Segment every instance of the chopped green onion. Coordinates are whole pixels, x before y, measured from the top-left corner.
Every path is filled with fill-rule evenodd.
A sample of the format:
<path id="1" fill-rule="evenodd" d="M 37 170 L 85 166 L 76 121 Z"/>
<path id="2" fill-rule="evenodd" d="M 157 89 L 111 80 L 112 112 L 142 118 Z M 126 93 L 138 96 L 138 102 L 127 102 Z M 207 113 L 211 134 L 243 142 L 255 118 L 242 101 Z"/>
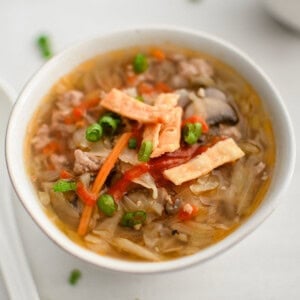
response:
<path id="1" fill-rule="evenodd" d="M 97 202 L 98 207 L 105 215 L 110 217 L 113 216 L 113 215 L 117 208 L 113 197 L 111 195 L 107 194 L 104 194 L 100 196 Z"/>
<path id="2" fill-rule="evenodd" d="M 137 54 L 134 59 L 133 64 L 134 72 L 137 73 L 141 73 L 145 72 L 148 68 L 148 61 L 146 57 L 142 54 Z"/>
<path id="3" fill-rule="evenodd" d="M 144 97 L 140 95 L 139 94 L 136 98 L 138 101 L 143 102 L 144 102 Z"/>
<path id="4" fill-rule="evenodd" d="M 137 145 L 137 139 L 135 138 L 130 138 L 128 142 L 128 148 L 131 149 L 136 149 Z"/>
<path id="5" fill-rule="evenodd" d="M 138 155 L 138 160 L 141 161 L 145 162 L 149 161 L 150 157 L 151 154 L 153 149 L 153 145 L 151 141 L 143 141 L 143 142 L 139 150 Z"/>
<path id="6" fill-rule="evenodd" d="M 193 144 L 197 143 L 198 140 L 202 134 L 202 124 L 200 123 L 188 123 L 184 126 L 183 133 L 184 141 L 188 144 L 192 145 Z"/>
<path id="7" fill-rule="evenodd" d="M 53 185 L 53 190 L 56 192 L 65 192 L 72 191 L 76 190 L 76 182 L 72 181 L 62 180 L 63 179 L 59 180 Z"/>
<path id="8" fill-rule="evenodd" d="M 40 35 L 37 40 L 37 44 L 41 53 L 43 57 L 47 59 L 51 57 L 52 55 L 51 47 L 50 43 L 50 39 L 49 36 L 44 35 Z"/>
<path id="9" fill-rule="evenodd" d="M 91 125 L 86 129 L 86 135 L 85 135 L 87 140 L 91 142 L 96 142 L 100 140 L 103 134 L 103 130 L 102 126 L 97 123 L 95 123 Z"/>
<path id="10" fill-rule="evenodd" d="M 138 211 L 130 212 L 125 213 L 122 217 L 120 224 L 123 226 L 128 227 L 133 227 L 136 225 L 140 224 L 144 224 L 146 220 L 147 216 L 146 212 L 141 210 Z"/>
<path id="11" fill-rule="evenodd" d="M 81 277 L 81 272 L 79 271 L 81 270 L 75 269 L 71 271 L 69 278 L 69 283 L 72 285 L 76 285 L 78 281 Z"/>
<path id="12" fill-rule="evenodd" d="M 118 127 L 121 121 L 120 117 L 116 115 L 111 113 L 107 113 L 100 118 L 98 122 L 103 128 L 106 134 L 114 134 Z"/>

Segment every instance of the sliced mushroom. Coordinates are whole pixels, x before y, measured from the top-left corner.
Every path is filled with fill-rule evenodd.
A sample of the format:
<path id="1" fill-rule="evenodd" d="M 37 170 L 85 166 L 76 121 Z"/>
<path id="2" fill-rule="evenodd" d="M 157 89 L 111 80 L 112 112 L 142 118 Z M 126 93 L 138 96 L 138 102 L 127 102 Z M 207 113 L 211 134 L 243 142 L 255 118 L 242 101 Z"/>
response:
<path id="1" fill-rule="evenodd" d="M 220 90 L 219 89 L 210 87 L 211 88 L 206 88 L 205 91 L 205 95 L 206 97 L 219 99 L 225 101 L 226 101 L 226 95 Z"/>
<path id="2" fill-rule="evenodd" d="M 186 107 L 184 114 L 184 118 L 186 119 L 194 115 L 198 115 L 205 119 L 207 119 L 207 116 L 205 104 L 202 98 L 197 98 L 199 99 L 193 99 Z M 193 95 L 194 94 L 190 94 L 189 96 Z M 195 97 L 197 97 L 196 95 Z"/>
<path id="3" fill-rule="evenodd" d="M 224 123 L 232 125 L 236 124 L 239 120 L 236 112 L 232 106 L 226 101 L 226 96 L 220 90 L 213 88 L 207 88 L 205 92 L 206 97 L 203 98 L 199 97 L 194 93 L 190 93 L 189 97 L 191 101 L 189 105 L 187 105 L 184 115 L 185 118 L 189 118 L 193 115 L 198 115 L 205 119 L 209 125 L 217 125 L 220 123 Z M 215 97 L 207 97 L 207 93 L 208 95 L 212 95 Z"/>
<path id="4" fill-rule="evenodd" d="M 190 92 L 186 89 L 178 89 L 177 91 L 176 89 L 176 94 L 180 95 L 179 96 L 178 103 L 179 107 L 180 105 L 183 109 L 184 108 L 189 104 L 191 100 L 190 101 L 189 94 Z"/>
<path id="5" fill-rule="evenodd" d="M 206 120 L 209 125 L 216 125 L 220 123 L 225 123 L 233 125 L 237 123 L 239 120 L 236 112 L 232 106 L 228 103 L 220 99 L 216 98 L 204 98 L 203 101 L 206 113 Z"/>
<path id="6" fill-rule="evenodd" d="M 232 126 L 224 124 L 220 124 L 219 127 L 219 134 L 223 136 L 231 137 L 235 139 L 237 141 L 241 139 L 242 135 L 238 126 Z M 246 152 L 243 148 L 239 145 L 241 149 L 245 152 Z"/>

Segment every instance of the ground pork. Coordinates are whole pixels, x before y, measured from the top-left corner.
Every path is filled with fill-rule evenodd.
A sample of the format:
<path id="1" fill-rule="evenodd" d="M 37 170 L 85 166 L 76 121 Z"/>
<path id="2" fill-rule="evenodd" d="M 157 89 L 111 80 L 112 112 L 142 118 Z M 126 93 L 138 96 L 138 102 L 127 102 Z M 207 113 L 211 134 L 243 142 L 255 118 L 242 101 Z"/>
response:
<path id="1" fill-rule="evenodd" d="M 179 71 L 180 75 L 181 75 L 188 78 L 199 76 L 206 77 L 204 78 L 209 78 L 213 76 L 214 72 L 212 67 L 209 63 L 202 59 L 198 58 L 194 58 L 194 59 L 180 61 L 179 64 Z"/>
<path id="2" fill-rule="evenodd" d="M 58 101 L 56 103 L 57 107 L 61 110 L 68 110 L 73 107 L 80 105 L 80 104 L 84 97 L 84 94 L 80 91 L 75 90 L 71 90 L 65 93 L 64 93 L 58 97 Z"/>
<path id="3" fill-rule="evenodd" d="M 50 134 L 49 126 L 47 124 L 43 124 L 38 130 L 36 134 L 32 139 L 32 141 L 31 141 L 33 146 L 36 151 L 40 150 L 43 148 L 51 141 Z"/>
<path id="4" fill-rule="evenodd" d="M 77 148 L 74 152 L 75 159 L 74 168 L 74 172 L 79 175 L 88 172 L 93 172 L 98 171 L 102 163 L 103 159 L 95 155 L 94 153 L 84 152 Z"/>

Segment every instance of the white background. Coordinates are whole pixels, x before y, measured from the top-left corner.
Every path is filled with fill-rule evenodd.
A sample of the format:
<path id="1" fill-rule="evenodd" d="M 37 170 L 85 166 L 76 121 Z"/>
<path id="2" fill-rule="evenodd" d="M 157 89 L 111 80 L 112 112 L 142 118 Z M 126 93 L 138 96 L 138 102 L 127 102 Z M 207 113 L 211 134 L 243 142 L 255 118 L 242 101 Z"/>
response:
<path id="1" fill-rule="evenodd" d="M 189 27 L 213 33 L 233 43 L 249 54 L 267 73 L 281 92 L 292 118 L 297 140 L 300 140 L 300 33 L 290 32 L 271 19 L 263 9 L 261 1 L 247 0 L 206 0 L 200 1 L 178 0 L 109 0 L 105 1 L 97 0 L 76 1 L 72 0 L 58 0 L 44 1 L 38 0 L 10 1 L 0 0 L 0 77 L 6 80 L 19 92 L 24 84 L 43 62 L 39 56 L 34 44 L 35 37 L 42 32 L 47 32 L 52 36 L 53 44 L 56 52 L 71 44 L 110 30 L 136 26 L 140 24 L 168 24 Z M 250 236 L 232 249 L 211 261 L 184 271 L 160 275 L 142 276 L 113 273 L 88 265 L 65 253 L 45 237 L 24 211 L 20 204 L 16 204 L 18 221 L 31 267 L 42 299 L 51 300 L 101 299 L 144 300 L 157 299 L 161 300 L 168 299 L 184 300 L 191 299 L 224 299 L 263 300 L 300 299 L 300 192 L 297 186 L 300 176 L 298 159 L 295 168 L 295 175 L 289 190 L 282 199 L 282 204 L 268 220 Z M 73 268 L 79 268 L 82 272 L 82 278 L 74 288 L 67 283 L 69 273 Z M 7 299 L 2 285 L 0 285 L 0 299 Z"/>

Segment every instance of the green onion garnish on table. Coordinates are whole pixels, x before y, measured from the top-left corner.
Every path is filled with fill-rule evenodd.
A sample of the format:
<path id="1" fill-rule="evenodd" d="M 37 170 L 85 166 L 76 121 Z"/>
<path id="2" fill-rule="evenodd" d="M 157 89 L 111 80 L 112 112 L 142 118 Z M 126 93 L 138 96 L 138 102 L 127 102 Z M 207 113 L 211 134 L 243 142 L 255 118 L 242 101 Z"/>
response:
<path id="1" fill-rule="evenodd" d="M 45 35 L 40 35 L 37 39 L 37 44 L 41 54 L 45 59 L 48 59 L 52 57 L 53 55 L 51 47 L 51 44 L 49 36 Z"/>
<path id="2" fill-rule="evenodd" d="M 76 285 L 78 281 L 81 277 L 81 273 L 80 270 L 76 269 L 75 269 L 73 270 L 72 270 L 69 277 L 69 281 L 70 285 Z"/>

